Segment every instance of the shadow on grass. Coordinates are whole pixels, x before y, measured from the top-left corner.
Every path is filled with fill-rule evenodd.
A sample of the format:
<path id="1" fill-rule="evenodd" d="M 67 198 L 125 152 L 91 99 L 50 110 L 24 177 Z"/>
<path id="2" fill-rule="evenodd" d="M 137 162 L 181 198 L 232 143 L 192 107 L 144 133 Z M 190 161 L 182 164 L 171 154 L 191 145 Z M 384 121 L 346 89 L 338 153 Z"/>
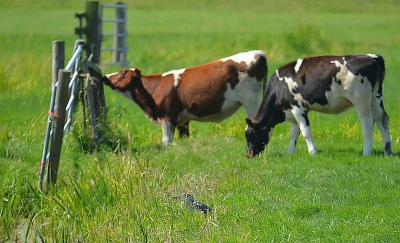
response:
<path id="1" fill-rule="evenodd" d="M 368 157 L 366 156 L 364 156 L 362 150 L 349 148 L 335 148 L 337 149 L 326 150 L 322 149 L 318 150 L 318 154 L 329 154 L 337 156 L 345 156 L 350 155 L 360 157 Z M 398 152 L 393 152 L 393 154 L 389 156 L 385 156 L 383 150 L 377 149 L 373 149 L 372 154 L 368 156 L 374 156 L 379 157 L 379 156 L 384 157 L 399 157 L 400 155 L 400 153 Z"/>

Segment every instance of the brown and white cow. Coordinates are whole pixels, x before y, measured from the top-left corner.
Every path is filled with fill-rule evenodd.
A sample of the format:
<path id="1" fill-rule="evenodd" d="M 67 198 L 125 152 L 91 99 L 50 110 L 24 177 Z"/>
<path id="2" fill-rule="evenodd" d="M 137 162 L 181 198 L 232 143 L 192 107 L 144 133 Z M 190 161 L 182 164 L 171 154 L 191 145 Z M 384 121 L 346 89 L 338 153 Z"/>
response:
<path id="1" fill-rule="evenodd" d="M 301 132 L 306 141 L 309 154 L 317 153 L 311 134 L 310 123 L 307 115 L 308 111 L 316 111 L 333 114 L 338 114 L 353 106 L 356 110 L 361 124 L 364 139 L 363 154 L 368 156 L 372 151 L 372 145 L 374 122 L 376 122 L 383 137 L 384 155 L 392 155 L 391 139 L 389 132 L 389 118 L 384 109 L 383 101 L 382 88 L 385 72 L 384 60 L 381 56 L 373 54 L 366 55 L 320 56 L 303 58 L 280 67 L 271 77 L 260 108 L 255 118 L 246 120 L 247 157 L 255 156 L 264 150 L 270 140 L 274 126 L 287 120 L 291 122 L 290 135 L 289 153 L 294 153 L 297 139 Z"/>
<path id="2" fill-rule="evenodd" d="M 229 117 L 243 105 L 249 117 L 255 117 L 260 103 L 260 93 L 263 79 L 265 81 L 267 73 L 267 63 L 265 53 L 261 51 L 250 51 L 241 53 L 206 64 L 199 66 L 170 71 L 162 74 L 142 75 L 137 67 L 129 70 L 123 69 L 117 73 L 106 75 L 103 79 L 107 85 L 138 104 L 149 118 L 161 126 L 163 133 L 162 141 L 166 145 L 173 141 L 174 129 L 178 128 L 180 136 L 189 136 L 189 121 L 194 120 L 208 122 L 219 122 Z"/>

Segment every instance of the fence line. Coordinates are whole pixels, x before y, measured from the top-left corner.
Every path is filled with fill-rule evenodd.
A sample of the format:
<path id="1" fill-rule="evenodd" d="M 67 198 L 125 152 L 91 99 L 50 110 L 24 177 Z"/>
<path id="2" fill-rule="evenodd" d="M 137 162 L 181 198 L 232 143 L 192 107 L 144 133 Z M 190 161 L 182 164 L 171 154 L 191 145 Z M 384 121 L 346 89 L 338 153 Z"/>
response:
<path id="1" fill-rule="evenodd" d="M 68 114 L 67 121 L 65 122 L 63 132 L 67 131 L 71 125 L 73 113 L 74 103 L 76 99 L 76 89 L 78 84 L 77 80 L 79 79 L 79 69 L 83 47 L 82 41 L 79 40 L 75 43 L 81 43 L 77 47 L 72 57 L 69 61 L 65 68 L 65 71 L 72 71 L 72 68 L 74 68 L 74 72 L 68 86 L 68 90 L 70 94 L 70 98 L 66 107 L 66 111 Z M 54 114 L 54 110 L 56 97 L 57 93 L 56 91 L 59 84 L 59 79 L 53 84 L 52 91 L 48 119 L 45 137 L 43 150 L 42 157 L 40 164 L 39 179 L 39 188 L 42 189 L 43 179 L 44 181 L 45 168 L 50 155 L 49 148 L 50 137 L 53 135 L 54 130 L 52 129 L 52 125 L 55 118 L 57 118 L 57 114 Z M 54 52 L 53 55 L 57 55 Z"/>

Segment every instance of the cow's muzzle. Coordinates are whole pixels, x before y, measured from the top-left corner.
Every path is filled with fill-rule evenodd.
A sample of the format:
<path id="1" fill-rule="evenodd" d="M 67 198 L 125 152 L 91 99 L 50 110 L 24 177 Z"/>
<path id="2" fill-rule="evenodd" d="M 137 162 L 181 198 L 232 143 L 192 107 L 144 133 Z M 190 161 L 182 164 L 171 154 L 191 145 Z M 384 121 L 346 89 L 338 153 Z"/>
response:
<path id="1" fill-rule="evenodd" d="M 260 153 L 257 153 L 252 150 L 247 150 L 246 155 L 247 158 L 250 158 L 255 156 L 259 154 Z"/>
<path id="2" fill-rule="evenodd" d="M 102 78 L 102 82 L 106 84 L 106 85 L 110 85 L 111 83 L 111 82 L 108 78 L 107 76 L 103 76 Z"/>

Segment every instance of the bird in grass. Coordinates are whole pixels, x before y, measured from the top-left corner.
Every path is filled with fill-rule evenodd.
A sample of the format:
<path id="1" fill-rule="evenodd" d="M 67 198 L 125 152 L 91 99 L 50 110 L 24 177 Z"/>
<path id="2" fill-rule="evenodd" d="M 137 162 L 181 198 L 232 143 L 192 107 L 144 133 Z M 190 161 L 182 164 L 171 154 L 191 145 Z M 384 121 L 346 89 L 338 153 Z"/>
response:
<path id="1" fill-rule="evenodd" d="M 195 209 L 197 211 L 205 213 L 203 214 L 205 215 L 212 212 L 211 208 L 209 207 L 205 204 L 198 200 L 195 200 L 192 195 L 191 195 L 187 193 L 183 193 L 183 194 L 175 196 L 173 198 L 182 200 L 181 201 L 181 208 L 185 207 L 185 206 L 190 208 L 191 210 Z"/>

